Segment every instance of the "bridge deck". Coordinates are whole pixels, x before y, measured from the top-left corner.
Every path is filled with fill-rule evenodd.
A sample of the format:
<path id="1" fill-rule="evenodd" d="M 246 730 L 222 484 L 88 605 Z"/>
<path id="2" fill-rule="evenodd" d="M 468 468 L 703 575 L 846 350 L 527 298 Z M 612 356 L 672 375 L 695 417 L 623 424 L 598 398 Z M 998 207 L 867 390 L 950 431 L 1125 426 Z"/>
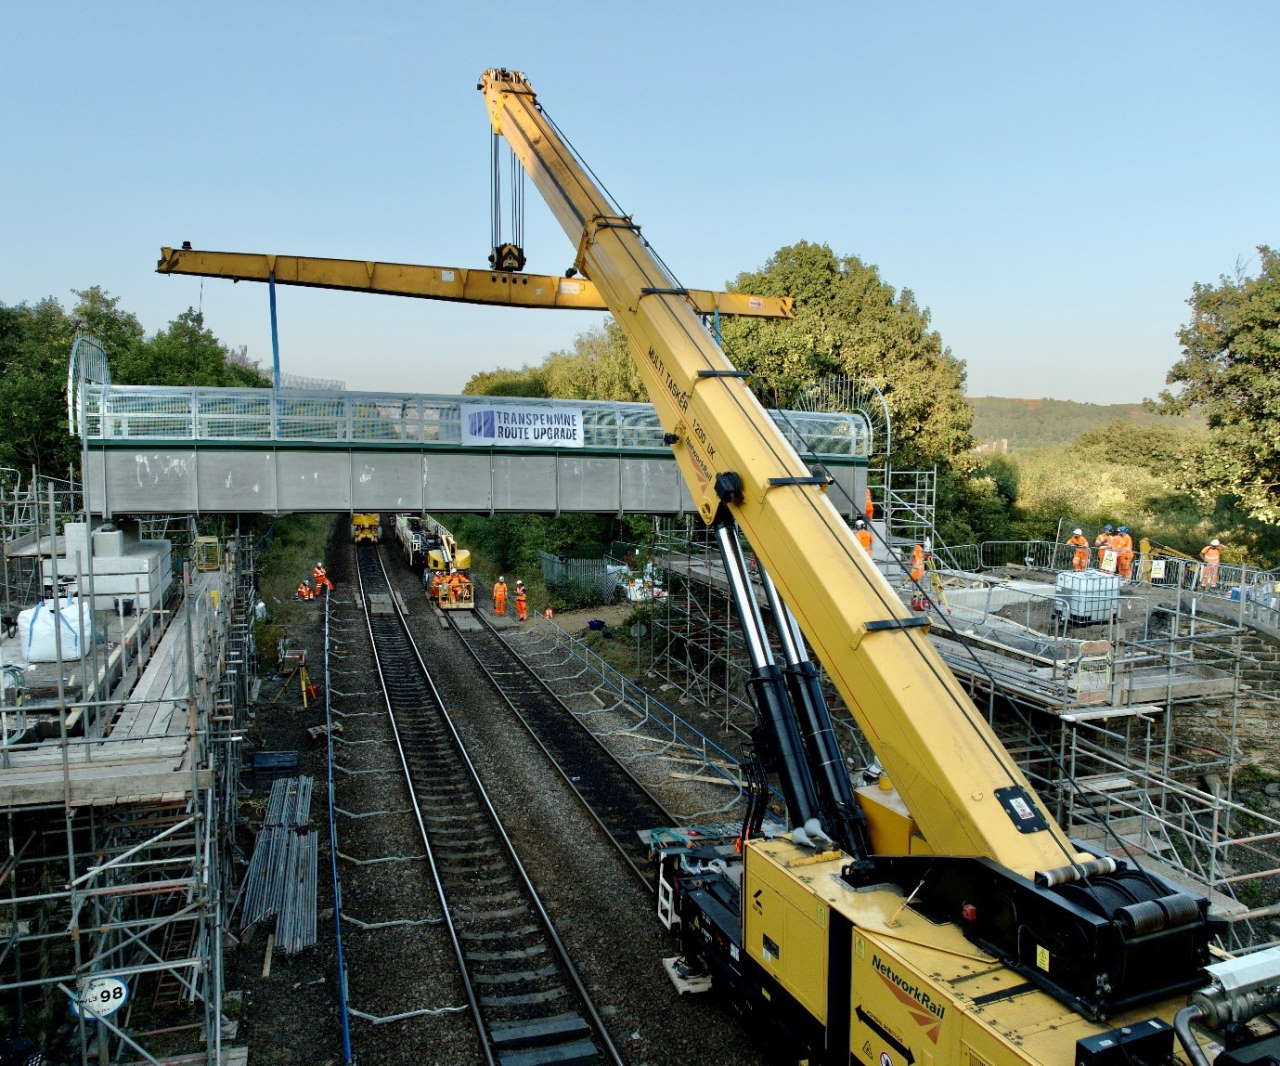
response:
<path id="1" fill-rule="evenodd" d="M 566 512 L 675 514 L 694 511 L 651 405 L 586 401 L 252 389 L 195 389 L 85 385 L 79 393 L 78 423 L 89 450 L 89 496 L 95 514 L 158 513 L 429 510 L 435 512 Z M 861 498 L 872 433 L 863 415 L 772 410 L 771 416 L 803 457 L 820 464 L 838 481 L 831 500 L 847 514 Z"/>

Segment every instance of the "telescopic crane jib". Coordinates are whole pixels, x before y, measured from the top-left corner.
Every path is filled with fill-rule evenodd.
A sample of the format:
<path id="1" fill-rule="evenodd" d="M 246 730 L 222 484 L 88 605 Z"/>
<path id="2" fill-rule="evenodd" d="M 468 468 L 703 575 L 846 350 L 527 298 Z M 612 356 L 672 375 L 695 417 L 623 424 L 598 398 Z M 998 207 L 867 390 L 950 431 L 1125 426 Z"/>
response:
<path id="1" fill-rule="evenodd" d="M 1249 1035 L 1237 1021 L 1280 1003 L 1280 954 L 1253 956 L 1254 989 L 1226 1011 L 1214 1006 L 1208 949 L 1215 927 L 1205 901 L 1122 858 L 1090 852 L 1067 838 L 928 640 L 926 620 L 907 611 L 825 496 L 829 481 L 791 448 L 699 320 L 690 298 L 544 112 L 524 74 L 491 68 L 479 79 L 493 131 L 506 140 L 576 248 L 575 269 L 592 282 L 623 331 L 701 517 L 714 528 L 751 657 L 760 754 L 779 775 L 794 831 L 788 837 L 748 839 L 739 857 L 732 848 L 660 848 L 659 914 L 680 936 L 687 965 L 702 970 L 781 1030 L 796 1061 L 884 1066 L 923 1064 L 1166 1064 L 1174 1061 L 1175 1022 L 1183 1055 L 1198 1065 L 1205 1056 L 1188 1026 L 1232 1015 L 1236 1020 L 1215 1030 L 1219 1066 L 1276 1061 L 1280 1037 Z M 879 785 L 852 790 L 831 734 L 805 641 L 836 685 L 888 775 Z M 764 568 L 764 588 L 787 662 L 778 664 L 737 541 L 741 527 Z M 1197 988 L 1206 999 L 1189 1008 L 1185 995 Z"/>

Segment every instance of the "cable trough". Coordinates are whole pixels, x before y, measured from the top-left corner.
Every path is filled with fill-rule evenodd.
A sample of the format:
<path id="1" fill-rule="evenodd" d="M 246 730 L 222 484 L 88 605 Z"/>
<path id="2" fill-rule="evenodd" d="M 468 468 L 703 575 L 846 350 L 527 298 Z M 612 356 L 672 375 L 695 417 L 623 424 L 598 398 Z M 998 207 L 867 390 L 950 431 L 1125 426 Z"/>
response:
<path id="1" fill-rule="evenodd" d="M 357 548 L 357 570 L 374 657 L 432 875 L 445 909 L 444 921 L 459 963 L 467 1000 L 480 1032 L 486 1061 L 497 1066 L 529 1066 L 552 1064 L 622 1063 L 597 1010 L 509 840 L 411 636 L 376 547 Z"/>
<path id="2" fill-rule="evenodd" d="M 675 826 L 680 823 L 572 712 L 511 649 L 479 611 L 471 616 L 483 622 L 483 628 L 464 627 L 450 617 L 453 628 L 509 707 L 534 738 L 588 812 L 597 821 L 645 887 L 653 892 L 654 882 L 650 859 L 650 847 L 642 833 L 659 826 Z"/>

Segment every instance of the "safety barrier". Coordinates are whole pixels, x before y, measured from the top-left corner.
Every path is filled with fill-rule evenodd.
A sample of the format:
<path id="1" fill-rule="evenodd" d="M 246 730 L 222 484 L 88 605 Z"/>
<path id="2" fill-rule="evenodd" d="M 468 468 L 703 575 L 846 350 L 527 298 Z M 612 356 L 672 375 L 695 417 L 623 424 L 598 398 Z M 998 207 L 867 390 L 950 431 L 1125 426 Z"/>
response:
<path id="1" fill-rule="evenodd" d="M 536 408 L 581 412 L 584 447 L 623 451 L 669 451 L 655 409 L 649 404 L 594 401 L 350 392 L 317 392 L 244 388 L 191 388 L 82 384 L 79 390 L 79 417 L 71 419 L 87 439 L 104 441 L 189 440 L 204 442 L 306 442 L 463 445 L 463 414 L 468 406 Z M 867 457 L 871 446 L 870 428 L 863 414 L 770 411 L 776 425 L 800 453 L 835 460 Z"/>
<path id="2" fill-rule="evenodd" d="M 1131 581 L 1158 588 L 1163 587 L 1188 590 L 1217 603 L 1220 611 L 1235 615 L 1239 620 L 1280 635 L 1280 571 L 1255 569 L 1237 564 L 1220 563 L 1216 573 L 1202 562 L 1170 556 L 1159 552 L 1145 553 L 1135 551 L 1131 571 Z M 1020 541 L 985 541 L 975 544 L 936 547 L 934 555 L 943 569 L 960 573 L 980 574 L 986 571 L 1013 566 L 1039 571 L 1064 571 L 1072 569 L 1075 548 L 1071 544 L 1037 540 Z M 1090 545 L 1090 568 L 1097 568 L 1097 548 Z"/>

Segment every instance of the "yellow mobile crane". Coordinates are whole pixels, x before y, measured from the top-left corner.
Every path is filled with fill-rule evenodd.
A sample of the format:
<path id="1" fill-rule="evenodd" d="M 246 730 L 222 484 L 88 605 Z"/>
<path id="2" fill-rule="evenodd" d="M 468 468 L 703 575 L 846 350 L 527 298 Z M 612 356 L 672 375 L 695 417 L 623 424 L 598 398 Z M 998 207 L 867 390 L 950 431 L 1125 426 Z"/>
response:
<path id="1" fill-rule="evenodd" d="M 924 619 L 907 611 L 825 496 L 829 479 L 807 466 L 774 425 L 698 318 L 696 304 L 649 249 L 633 219 L 610 200 L 543 110 L 525 76 L 493 68 L 479 79 L 493 130 L 505 138 L 577 249 L 574 267 L 592 282 L 624 331 L 701 517 L 714 528 L 752 661 L 752 689 L 760 720 L 758 782 L 767 768 L 777 772 L 793 832 L 770 840 L 756 836 L 764 811 L 756 789 L 741 848 L 665 848 L 659 853 L 658 914 L 680 936 L 686 974 L 702 975 L 775 1026 L 794 1062 L 871 1066 L 1040 1064 L 1096 1066 L 1207 1062 L 1193 1024 L 1214 1026 L 1215 1066 L 1277 1061 L 1280 1037 L 1250 1032 L 1243 1021 L 1280 1003 L 1280 952 L 1209 965 L 1210 921 L 1206 901 L 1144 870 L 1128 858 L 1091 852 L 1067 838 L 931 644 Z M 877 786 L 853 789 L 839 753 L 806 640 L 838 688 L 887 773 Z M 745 531 L 760 563 L 785 663 L 776 662 L 739 546 L 737 527 Z"/>

